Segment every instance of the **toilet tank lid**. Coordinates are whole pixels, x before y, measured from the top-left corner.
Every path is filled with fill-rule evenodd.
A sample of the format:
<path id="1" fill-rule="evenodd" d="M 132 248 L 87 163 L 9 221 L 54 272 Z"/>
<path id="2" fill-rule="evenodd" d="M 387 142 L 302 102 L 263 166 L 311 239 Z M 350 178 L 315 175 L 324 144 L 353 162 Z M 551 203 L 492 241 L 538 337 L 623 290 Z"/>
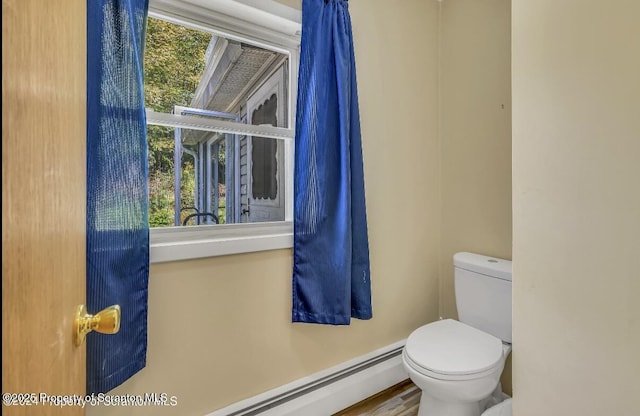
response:
<path id="1" fill-rule="evenodd" d="M 454 255 L 454 267 L 489 276 L 504 280 L 512 281 L 512 262 L 508 260 L 471 253 L 465 252 L 459 252 Z"/>

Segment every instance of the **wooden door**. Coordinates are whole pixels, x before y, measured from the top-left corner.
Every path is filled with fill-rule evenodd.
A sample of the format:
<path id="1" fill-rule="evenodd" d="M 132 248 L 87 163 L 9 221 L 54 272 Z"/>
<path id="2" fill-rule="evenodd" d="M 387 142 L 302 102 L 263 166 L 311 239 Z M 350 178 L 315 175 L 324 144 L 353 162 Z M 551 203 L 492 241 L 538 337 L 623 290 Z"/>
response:
<path id="1" fill-rule="evenodd" d="M 62 407 L 39 403 L 46 395 L 85 395 L 85 346 L 75 347 L 72 340 L 72 323 L 76 305 L 85 303 L 85 229 L 86 45 L 86 0 L 3 0 L 2 7 L 2 222 L 2 369 L 3 415 L 85 415 L 80 406 Z"/>

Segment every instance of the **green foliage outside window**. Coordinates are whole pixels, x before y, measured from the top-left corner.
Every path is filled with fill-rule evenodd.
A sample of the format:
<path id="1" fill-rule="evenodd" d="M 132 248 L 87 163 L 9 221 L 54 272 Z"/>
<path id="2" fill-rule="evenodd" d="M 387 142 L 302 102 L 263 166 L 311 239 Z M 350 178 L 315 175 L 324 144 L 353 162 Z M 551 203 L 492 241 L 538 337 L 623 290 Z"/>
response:
<path id="1" fill-rule="evenodd" d="M 205 67 L 205 54 L 211 38 L 211 34 L 191 29 L 149 17 L 147 24 L 144 67 L 145 89 L 145 107 L 161 112 L 171 113 L 175 105 L 189 106 Z M 174 216 L 174 163 L 173 156 L 174 140 L 173 129 L 159 126 L 147 126 L 150 201 L 149 222 L 150 227 L 173 226 Z M 181 200 L 183 206 L 193 206 L 195 179 L 193 173 L 193 162 L 183 160 L 181 168 L 182 173 Z"/>

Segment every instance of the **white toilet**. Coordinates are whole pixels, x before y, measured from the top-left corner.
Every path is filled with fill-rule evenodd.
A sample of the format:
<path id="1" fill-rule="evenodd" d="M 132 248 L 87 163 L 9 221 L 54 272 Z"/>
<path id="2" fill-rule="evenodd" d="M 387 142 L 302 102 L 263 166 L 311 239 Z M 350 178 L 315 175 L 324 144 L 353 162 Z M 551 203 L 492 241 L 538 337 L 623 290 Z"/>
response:
<path id="1" fill-rule="evenodd" d="M 445 319 L 428 324 L 417 329 L 408 337 L 403 353 L 403 363 L 411 379 L 422 391 L 418 416 L 480 416 L 490 402 L 491 396 L 499 385 L 499 381 L 506 359 L 511 351 L 512 331 L 511 285 L 512 273 L 511 261 L 469 253 L 456 253 L 454 259 L 456 302 L 459 320 Z"/>

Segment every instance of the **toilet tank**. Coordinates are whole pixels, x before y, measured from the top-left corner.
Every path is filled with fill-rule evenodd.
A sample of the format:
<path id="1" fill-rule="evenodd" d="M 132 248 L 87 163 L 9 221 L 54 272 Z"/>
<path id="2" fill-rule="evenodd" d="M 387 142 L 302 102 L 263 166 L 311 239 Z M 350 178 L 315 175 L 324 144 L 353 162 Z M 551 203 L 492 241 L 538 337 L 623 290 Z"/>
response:
<path id="1" fill-rule="evenodd" d="M 508 343 L 512 343 L 512 261 L 465 252 L 454 254 L 455 287 L 456 303 L 459 321 L 497 337 Z"/>

